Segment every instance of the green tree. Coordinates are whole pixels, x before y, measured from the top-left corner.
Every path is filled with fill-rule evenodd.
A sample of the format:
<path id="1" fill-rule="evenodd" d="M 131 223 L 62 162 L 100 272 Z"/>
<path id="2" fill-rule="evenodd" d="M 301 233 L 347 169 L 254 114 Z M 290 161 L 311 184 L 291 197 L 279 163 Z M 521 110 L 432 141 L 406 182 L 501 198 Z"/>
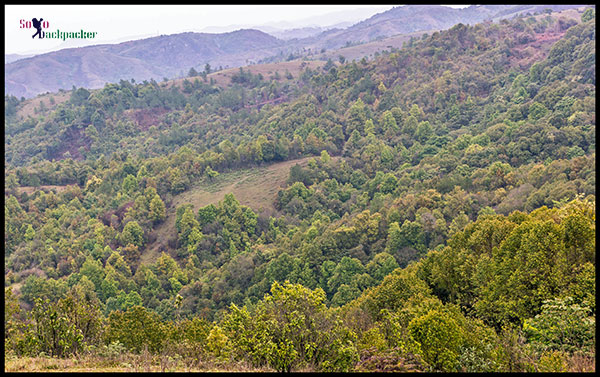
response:
<path id="1" fill-rule="evenodd" d="M 132 220 L 125 225 L 121 234 L 121 241 L 122 245 L 126 246 L 130 244 L 141 248 L 144 244 L 144 232 L 140 225 L 134 220 Z"/>
<path id="2" fill-rule="evenodd" d="M 219 173 L 211 168 L 212 167 L 208 166 L 205 169 L 205 174 L 211 181 L 219 175 Z"/>
<path id="3" fill-rule="evenodd" d="M 70 323 L 62 309 L 58 303 L 52 303 L 48 300 L 37 299 L 32 312 L 32 316 L 34 320 L 34 331 L 38 350 L 57 357 L 63 357 L 74 353 L 81 348 L 83 336 L 73 323 Z"/>
<path id="4" fill-rule="evenodd" d="M 199 223 L 196 219 L 191 208 L 190 207 L 186 207 L 181 217 L 180 221 L 176 224 L 178 229 L 178 236 L 181 246 L 187 247 L 190 241 L 189 238 L 193 231 L 199 229 Z"/>
<path id="5" fill-rule="evenodd" d="M 28 224 L 24 236 L 25 240 L 30 241 L 34 239 L 36 234 L 36 233 L 31 224 Z"/>
<path id="6" fill-rule="evenodd" d="M 355 283 L 357 276 L 362 274 L 366 271 L 360 260 L 355 258 L 343 257 L 340 261 L 333 272 L 333 274 L 328 281 L 328 288 L 330 292 L 334 292 L 343 284 L 350 286 L 355 286 Z"/>
<path id="7" fill-rule="evenodd" d="M 215 221 L 217 217 L 217 209 L 215 205 L 213 204 L 209 204 L 209 205 L 202 207 L 198 210 L 197 219 L 199 223 L 199 226 L 203 226 L 211 223 Z"/>
<path id="8" fill-rule="evenodd" d="M 137 189 L 138 185 L 138 184 L 137 180 L 135 176 L 131 174 L 128 174 L 123 181 L 122 188 L 123 192 L 127 194 L 131 194 Z"/>
<path id="9" fill-rule="evenodd" d="M 125 311 L 115 311 L 111 312 L 108 318 L 106 333 L 106 337 L 108 342 L 118 341 L 131 350 L 138 353 L 147 346 L 149 351 L 153 353 L 157 353 L 161 351 L 167 338 L 168 332 L 166 326 L 162 322 L 158 314 L 143 307 L 139 306 L 135 306 Z"/>
<path id="10" fill-rule="evenodd" d="M 321 153 L 321 159 L 320 159 L 322 163 L 326 164 L 330 162 L 331 161 L 331 157 L 327 151 L 325 150 L 324 149 Z"/>
<path id="11" fill-rule="evenodd" d="M 166 216 L 166 209 L 165 205 L 159 195 L 155 195 L 150 203 L 149 208 L 149 219 L 155 224 L 159 222 L 164 220 Z"/>
<path id="12" fill-rule="evenodd" d="M 325 293 L 321 288 L 313 291 L 298 284 L 282 283 L 274 282 L 271 288 L 271 293 L 258 303 L 253 313 L 248 312 L 246 308 L 241 309 L 234 305 L 230 307 L 230 312 L 222 322 L 228 338 L 233 342 L 233 348 L 249 356 L 255 365 L 267 364 L 278 371 L 291 371 L 297 368 L 311 366 L 321 371 L 349 371 L 357 360 L 358 356 L 354 343 L 356 339 L 355 335 L 343 326 L 333 313 L 324 305 Z"/>
<path id="13" fill-rule="evenodd" d="M 369 275 L 374 278 L 377 283 L 380 283 L 384 278 L 386 276 L 399 267 L 399 266 L 396 260 L 393 256 L 386 252 L 381 252 L 383 253 L 376 254 L 374 258 L 366 265 L 366 270 Z"/>
<path id="14" fill-rule="evenodd" d="M 350 135 L 355 129 L 360 135 L 364 135 L 364 126 L 367 120 L 367 112 L 366 107 L 363 101 L 360 98 L 352 104 L 348 110 L 346 116 L 346 135 Z"/>
<path id="15" fill-rule="evenodd" d="M 579 352 L 592 353 L 595 345 L 595 319 L 590 308 L 573 303 L 573 298 L 568 297 L 564 298 L 557 298 L 545 301 L 542 307 L 541 313 L 530 319 L 524 320 L 523 329 L 528 339 L 536 348 L 540 352 L 551 350 L 554 351 Z"/>
<path id="16" fill-rule="evenodd" d="M 581 17 L 581 21 L 584 22 L 586 22 L 594 19 L 595 17 L 595 11 L 593 8 L 589 8 L 585 10 Z"/>
<path id="17" fill-rule="evenodd" d="M 438 310 L 432 310 L 423 316 L 413 319 L 410 323 L 408 327 L 411 336 L 420 346 L 424 360 L 435 370 L 448 372 L 455 371 L 459 355 L 460 349 L 464 341 L 464 337 L 459 326 L 449 313 Z"/>

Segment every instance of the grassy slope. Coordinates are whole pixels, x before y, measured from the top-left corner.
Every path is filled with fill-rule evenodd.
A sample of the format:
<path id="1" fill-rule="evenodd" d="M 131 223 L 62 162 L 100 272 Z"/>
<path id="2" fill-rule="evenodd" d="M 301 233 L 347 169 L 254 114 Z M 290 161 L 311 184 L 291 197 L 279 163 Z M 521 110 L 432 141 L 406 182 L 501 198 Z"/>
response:
<path id="1" fill-rule="evenodd" d="M 70 99 L 71 91 L 64 91 L 53 93 L 43 94 L 27 100 L 21 105 L 17 111 L 17 119 L 23 120 L 29 117 L 36 117 L 37 115 L 34 110 L 35 108 L 40 106 L 40 102 L 43 102 L 47 110 L 39 115 L 46 115 L 50 110 L 54 110 L 58 105 Z M 50 103 L 50 98 L 54 98 L 54 104 Z"/>
<path id="2" fill-rule="evenodd" d="M 158 225 L 153 232 L 152 238 L 156 240 L 147 246 L 141 257 L 141 264 L 148 264 L 154 262 L 161 252 L 168 250 L 168 240 L 176 235 L 175 221 L 176 213 L 176 208 L 186 204 L 192 204 L 195 212 L 200 208 L 209 204 L 215 204 L 222 200 L 226 194 L 233 193 L 239 202 L 250 207 L 257 212 L 275 213 L 274 202 L 278 191 L 284 186 L 289 174 L 290 168 L 296 164 L 305 166 L 311 157 L 291 160 L 262 167 L 258 167 L 237 170 L 220 174 L 213 182 L 202 180 L 188 190 L 173 197 L 172 202 L 167 209 L 167 217 L 164 222 Z"/>
<path id="3" fill-rule="evenodd" d="M 258 64 L 241 67 L 245 70 L 243 71 L 248 71 L 256 75 L 260 73 L 267 80 L 277 72 L 279 73 L 281 80 L 285 80 L 285 76 L 286 72 L 290 72 L 294 78 L 298 77 L 305 66 L 313 69 L 317 69 L 323 66 L 327 62 L 323 61 L 312 61 L 294 60 L 285 62 Z M 216 72 L 207 75 L 207 80 L 214 79 L 217 85 L 224 87 L 231 85 L 231 77 L 235 74 L 239 73 L 239 67 L 237 68 L 231 68 Z M 176 85 L 181 88 L 184 80 L 193 81 L 198 78 L 199 82 L 203 80 L 201 76 L 176 79 L 169 81 L 168 86 Z"/>

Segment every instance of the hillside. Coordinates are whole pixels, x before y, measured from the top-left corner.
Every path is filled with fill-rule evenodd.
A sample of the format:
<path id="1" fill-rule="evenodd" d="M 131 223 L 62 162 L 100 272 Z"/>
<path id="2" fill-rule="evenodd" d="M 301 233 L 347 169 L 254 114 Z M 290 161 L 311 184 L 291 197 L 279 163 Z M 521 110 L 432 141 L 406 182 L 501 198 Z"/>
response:
<path id="1" fill-rule="evenodd" d="M 108 83 L 133 79 L 140 81 L 152 79 L 159 80 L 165 77 L 185 76 L 190 68 L 208 63 L 215 67 L 238 66 L 247 64 L 249 59 L 258 59 L 274 54 L 283 42 L 258 30 L 240 30 L 234 32 L 218 34 L 198 33 L 186 33 L 156 37 L 110 45 L 100 45 L 62 50 L 19 60 L 5 65 L 5 94 L 29 97 L 48 91 L 55 91 L 72 87 L 99 88 Z"/>
<path id="2" fill-rule="evenodd" d="M 310 56 L 324 49 L 329 50 L 368 42 L 396 35 L 446 29 L 458 23 L 471 24 L 489 19 L 509 18 L 519 14 L 540 13 L 549 8 L 556 11 L 581 7 L 576 5 L 511 5 L 473 6 L 463 9 L 457 9 L 441 6 L 426 6 L 413 5 L 393 8 L 346 28 L 336 28 L 319 33 L 309 30 L 305 31 L 317 35 L 301 38 L 301 29 L 278 35 L 285 36 L 285 41 L 258 30 L 246 29 L 220 34 L 198 33 L 185 33 L 155 37 L 121 43 L 66 49 L 9 62 L 5 59 L 5 95 L 30 98 L 39 94 L 75 87 L 100 88 L 106 83 L 115 83 L 121 80 L 161 80 L 165 77 L 171 79 L 185 76 L 191 67 L 201 70 L 207 62 L 214 68 L 246 66 L 261 61 L 283 61 L 291 55 L 305 56 L 310 49 Z"/>
<path id="3" fill-rule="evenodd" d="M 147 264 L 154 263 L 162 251 L 169 250 L 169 240 L 176 232 L 176 209 L 189 203 L 195 213 L 201 208 L 210 204 L 216 204 L 224 199 L 225 195 L 232 194 L 239 200 L 240 204 L 248 206 L 258 213 L 264 213 L 275 214 L 277 211 L 275 207 L 278 191 L 285 187 L 290 172 L 290 168 L 295 165 L 305 166 L 310 158 L 303 158 L 273 164 L 268 166 L 248 169 L 242 169 L 222 174 L 213 181 L 206 179 L 193 185 L 190 189 L 173 197 L 172 201 L 168 206 L 166 213 L 166 218 L 153 232 L 148 238 L 156 240 L 149 244 L 145 251 L 141 256 L 141 264 Z"/>
<path id="4" fill-rule="evenodd" d="M 590 8 L 454 26 L 396 42 L 401 47 L 374 45 L 371 59 L 310 62 L 294 61 L 225 70 L 170 82 L 121 80 L 98 89 L 79 88 L 26 101 L 5 97 L 5 360 L 12 370 L 76 370 L 93 365 L 99 370 L 389 372 L 595 372 L 596 245 L 595 10 Z M 33 115 L 20 118 L 34 104 Z"/>
<path id="5" fill-rule="evenodd" d="M 356 44 L 370 42 L 374 40 L 401 34 L 409 34 L 417 32 L 426 32 L 447 29 L 459 23 L 468 24 L 473 24 L 488 20 L 498 21 L 503 18 L 507 19 L 522 14 L 542 13 L 546 8 L 556 12 L 564 10 L 584 7 L 580 5 L 485 5 L 481 6 L 473 5 L 466 8 L 457 9 L 444 6 L 430 5 L 409 5 L 396 7 L 390 10 L 377 14 L 348 28 L 326 31 L 316 36 L 299 40 L 295 45 L 299 48 L 311 48 L 318 51 L 323 48 L 328 49 L 334 49 L 344 47 L 347 43 Z"/>

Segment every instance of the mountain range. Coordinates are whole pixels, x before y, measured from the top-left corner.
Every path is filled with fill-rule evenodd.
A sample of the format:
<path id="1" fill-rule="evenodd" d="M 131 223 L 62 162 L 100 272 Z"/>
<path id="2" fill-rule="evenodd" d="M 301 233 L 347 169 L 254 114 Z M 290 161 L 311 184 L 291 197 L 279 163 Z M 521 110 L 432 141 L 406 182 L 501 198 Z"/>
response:
<path id="1" fill-rule="evenodd" d="M 336 49 L 401 34 L 447 29 L 458 23 L 472 24 L 486 20 L 495 20 L 512 17 L 518 14 L 542 12 L 549 8 L 555 11 L 579 7 L 575 5 L 494 5 L 472 6 L 460 9 L 431 5 L 412 5 L 392 8 L 346 28 L 335 28 L 323 31 L 317 27 L 298 28 L 286 31 L 271 32 L 276 36 L 254 29 L 245 29 L 224 33 L 201 33 L 191 32 L 153 37 L 116 44 L 108 44 L 66 49 L 24 58 L 5 55 L 5 95 L 30 98 L 42 93 L 75 87 L 96 88 L 124 79 L 144 80 L 183 77 L 192 66 L 201 71 L 207 62 L 213 67 L 235 67 L 249 65 L 261 60 L 280 61 L 292 56 L 302 56 L 309 48 L 313 52 Z"/>

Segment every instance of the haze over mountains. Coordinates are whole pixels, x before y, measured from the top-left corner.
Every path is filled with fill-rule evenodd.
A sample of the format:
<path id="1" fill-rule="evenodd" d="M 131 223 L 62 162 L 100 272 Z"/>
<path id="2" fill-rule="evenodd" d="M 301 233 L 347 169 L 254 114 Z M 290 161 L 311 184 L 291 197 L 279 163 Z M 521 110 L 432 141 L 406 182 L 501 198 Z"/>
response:
<path id="1" fill-rule="evenodd" d="M 99 88 L 107 83 L 133 79 L 137 81 L 180 77 L 185 75 L 192 66 L 201 71 L 207 62 L 214 68 L 245 66 L 269 58 L 273 61 L 286 60 L 290 54 L 304 55 L 308 49 L 315 52 L 340 48 L 352 44 L 363 43 L 399 34 L 446 29 L 458 23 L 472 24 L 486 20 L 496 20 L 513 17 L 518 14 L 541 12 L 549 8 L 555 11 L 579 7 L 578 5 L 495 5 L 473 6 L 461 9 L 430 5 L 422 6 L 413 5 L 393 8 L 348 27 L 343 23 L 332 29 L 314 26 L 284 30 L 271 25 L 271 35 L 265 32 L 270 26 L 262 26 L 263 30 L 247 29 L 218 34 L 189 32 L 155 37 L 120 43 L 65 49 L 14 61 L 15 56 L 5 56 L 5 94 L 29 98 L 48 91 L 55 91 L 72 87 Z"/>

